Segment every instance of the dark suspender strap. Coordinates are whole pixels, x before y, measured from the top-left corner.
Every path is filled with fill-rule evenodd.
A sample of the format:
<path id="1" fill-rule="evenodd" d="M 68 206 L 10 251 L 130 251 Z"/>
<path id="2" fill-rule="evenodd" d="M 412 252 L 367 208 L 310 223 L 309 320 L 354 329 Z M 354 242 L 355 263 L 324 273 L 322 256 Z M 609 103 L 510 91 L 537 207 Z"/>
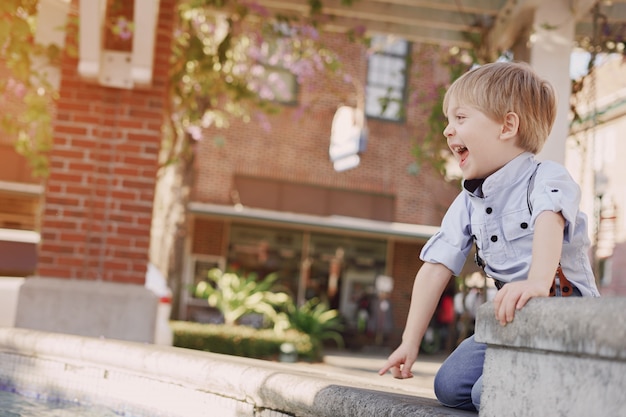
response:
<path id="1" fill-rule="evenodd" d="M 532 190 L 534 186 L 535 177 L 539 166 L 542 162 L 538 162 L 529 180 L 529 184 L 527 188 L 527 203 L 530 214 L 532 215 L 532 205 L 530 197 Z M 477 266 L 484 270 L 486 265 L 482 259 L 478 254 L 479 249 L 477 244 L 475 241 L 475 252 L 474 261 Z M 498 286 L 499 281 L 496 280 L 496 285 L 499 289 L 502 288 Z"/>
<path id="2" fill-rule="evenodd" d="M 530 214 L 532 215 L 532 205 L 530 197 L 533 189 L 534 187 L 535 177 L 541 162 L 539 162 L 536 166 L 535 170 L 534 171 L 529 180 L 529 184 L 527 188 L 527 203 Z"/>

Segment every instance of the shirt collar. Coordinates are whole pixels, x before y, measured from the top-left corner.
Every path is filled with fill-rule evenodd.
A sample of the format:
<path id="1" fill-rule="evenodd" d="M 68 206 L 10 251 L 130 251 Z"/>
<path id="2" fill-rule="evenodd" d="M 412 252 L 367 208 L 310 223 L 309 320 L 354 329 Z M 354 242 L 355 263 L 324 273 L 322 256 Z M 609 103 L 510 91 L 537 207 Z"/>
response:
<path id="1" fill-rule="evenodd" d="M 491 195 L 503 189 L 508 188 L 512 185 L 528 177 L 531 173 L 537 163 L 532 152 L 523 152 L 498 170 L 485 179 L 476 179 L 463 181 L 463 186 L 466 191 L 473 195 L 482 197 Z"/>

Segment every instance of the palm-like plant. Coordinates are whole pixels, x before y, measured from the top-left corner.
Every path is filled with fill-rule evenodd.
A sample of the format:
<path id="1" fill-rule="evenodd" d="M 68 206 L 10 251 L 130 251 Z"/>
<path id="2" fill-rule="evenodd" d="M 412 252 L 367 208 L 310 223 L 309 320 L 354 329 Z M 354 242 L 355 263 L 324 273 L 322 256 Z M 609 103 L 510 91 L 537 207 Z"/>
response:
<path id="1" fill-rule="evenodd" d="M 273 292 L 272 288 L 277 278 L 277 274 L 270 274 L 260 281 L 256 274 L 240 275 L 229 272 L 224 272 L 217 268 L 208 271 L 207 281 L 202 281 L 195 287 L 195 297 L 206 298 L 209 305 L 218 309 L 224 316 L 225 325 L 235 325 L 239 319 L 245 315 L 253 313 L 260 314 L 273 323 L 281 320 L 276 308 L 288 304 L 291 299 L 289 295 L 283 292 Z"/>
<path id="2" fill-rule="evenodd" d="M 322 342 L 326 340 L 333 340 L 339 347 L 343 347 L 344 341 L 340 332 L 343 327 L 339 313 L 336 309 L 329 309 L 328 305 L 322 302 L 317 298 L 313 298 L 300 307 L 290 304 L 288 312 L 290 327 L 309 335 L 318 348 L 321 348 Z"/>

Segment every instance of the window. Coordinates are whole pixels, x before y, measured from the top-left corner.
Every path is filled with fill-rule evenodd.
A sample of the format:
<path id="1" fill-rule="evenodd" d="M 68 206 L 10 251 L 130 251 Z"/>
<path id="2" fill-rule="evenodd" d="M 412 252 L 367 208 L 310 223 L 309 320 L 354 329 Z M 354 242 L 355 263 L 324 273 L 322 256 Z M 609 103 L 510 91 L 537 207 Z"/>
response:
<path id="1" fill-rule="evenodd" d="M 369 57 L 366 92 L 365 114 L 369 117 L 393 121 L 402 121 L 405 117 L 405 108 L 410 44 L 406 40 L 384 36 L 375 36 L 372 40 L 372 46 L 374 53 Z"/>
<path id="2" fill-rule="evenodd" d="M 257 274 L 259 279 L 264 279 L 268 274 L 275 273 L 279 276 L 275 285 L 295 298 L 300 274 L 300 264 L 302 260 L 302 232 L 242 224 L 233 224 L 230 229 L 229 248 L 226 269 L 245 274 L 253 272 Z"/>

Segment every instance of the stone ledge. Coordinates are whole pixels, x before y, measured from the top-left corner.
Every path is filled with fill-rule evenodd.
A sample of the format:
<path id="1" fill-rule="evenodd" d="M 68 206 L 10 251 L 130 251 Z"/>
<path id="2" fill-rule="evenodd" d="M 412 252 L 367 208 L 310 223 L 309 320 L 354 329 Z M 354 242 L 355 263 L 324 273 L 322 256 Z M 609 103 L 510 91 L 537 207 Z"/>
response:
<path id="1" fill-rule="evenodd" d="M 559 352 L 582 355 L 590 355 L 600 358 L 626 360 L 626 321 L 624 317 L 626 310 L 626 298 L 619 297 L 579 298 L 554 298 L 531 299 L 526 307 L 516 313 L 513 323 L 503 327 L 496 321 L 492 302 L 486 303 L 479 308 L 476 326 L 476 340 L 494 346 L 502 346 Z"/>
<path id="2" fill-rule="evenodd" d="M 49 396 L 75 398 L 84 403 L 93 403 L 133 412 L 140 415 L 144 412 L 165 417 L 190 417 L 212 415 L 239 417 L 247 416 L 272 417 L 304 416 L 335 417 L 349 416 L 370 417 L 471 416 L 475 414 L 442 407 L 433 399 L 391 393 L 377 390 L 376 385 L 350 386 L 328 377 L 309 375 L 301 369 L 291 365 L 171 347 L 26 330 L 5 328 L 0 330 L 0 387 L 12 386 L 25 393 L 35 392 Z"/>

